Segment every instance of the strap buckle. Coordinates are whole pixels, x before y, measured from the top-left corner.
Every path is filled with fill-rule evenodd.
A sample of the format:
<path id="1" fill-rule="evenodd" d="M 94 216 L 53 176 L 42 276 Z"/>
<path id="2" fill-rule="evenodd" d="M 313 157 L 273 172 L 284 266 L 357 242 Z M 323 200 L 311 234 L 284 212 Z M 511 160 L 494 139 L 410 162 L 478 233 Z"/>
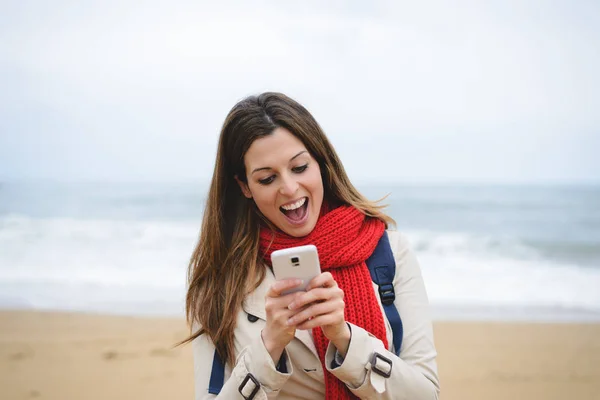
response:
<path id="1" fill-rule="evenodd" d="M 252 400 L 258 392 L 260 388 L 260 384 L 256 378 L 250 373 L 248 373 L 242 382 L 238 389 L 238 390 L 242 397 L 246 400 Z M 252 381 L 254 385 L 254 389 L 252 391 L 249 396 L 244 395 L 243 389 L 244 390 L 249 380 L 251 380 Z"/>
<path id="2" fill-rule="evenodd" d="M 383 356 L 377 352 L 374 352 L 370 362 L 371 366 L 371 370 L 384 377 L 385 378 L 389 378 L 391 375 L 392 368 L 393 364 L 392 360 L 388 359 L 388 358 Z M 378 367 L 377 364 L 378 359 L 388 364 L 387 372 Z"/>
<path id="3" fill-rule="evenodd" d="M 381 284 L 378 289 L 378 290 L 382 304 L 386 306 L 393 304 L 395 300 L 395 292 L 394 287 L 392 283 L 387 283 L 385 284 Z"/>

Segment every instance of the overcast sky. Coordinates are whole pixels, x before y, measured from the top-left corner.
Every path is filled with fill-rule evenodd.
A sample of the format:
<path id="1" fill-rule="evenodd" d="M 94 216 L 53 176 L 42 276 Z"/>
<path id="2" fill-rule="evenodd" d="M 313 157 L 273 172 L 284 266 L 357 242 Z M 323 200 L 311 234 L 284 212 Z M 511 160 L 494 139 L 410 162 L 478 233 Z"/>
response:
<path id="1" fill-rule="evenodd" d="M 351 177 L 357 181 L 440 182 L 600 182 L 600 3 L 593 1 L 419 1 L 259 2 L 139 1 L 12 1 L 0 2 L 0 179 L 195 181 L 211 178 L 219 129 L 229 109 L 242 97 L 268 90 L 281 91 L 300 101 L 313 113 L 336 147 Z"/>

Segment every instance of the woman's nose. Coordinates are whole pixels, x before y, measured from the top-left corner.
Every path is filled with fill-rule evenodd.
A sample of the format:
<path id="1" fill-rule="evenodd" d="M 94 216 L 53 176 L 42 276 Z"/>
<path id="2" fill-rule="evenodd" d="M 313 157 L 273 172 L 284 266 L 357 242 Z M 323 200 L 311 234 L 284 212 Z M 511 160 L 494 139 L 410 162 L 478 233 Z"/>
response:
<path id="1" fill-rule="evenodd" d="M 299 186 L 297 181 L 292 177 L 288 176 L 284 177 L 283 176 L 281 180 L 280 193 L 283 195 L 287 196 L 291 196 L 295 194 L 298 189 Z"/>

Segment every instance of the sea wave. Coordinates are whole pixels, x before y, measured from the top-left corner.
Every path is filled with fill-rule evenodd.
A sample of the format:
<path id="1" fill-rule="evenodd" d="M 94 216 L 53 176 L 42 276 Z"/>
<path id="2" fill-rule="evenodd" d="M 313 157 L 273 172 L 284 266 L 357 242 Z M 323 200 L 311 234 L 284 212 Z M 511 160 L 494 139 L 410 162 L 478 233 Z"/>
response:
<path id="1" fill-rule="evenodd" d="M 0 305 L 26 304 L 36 308 L 79 308 L 109 311 L 115 307 L 125 309 L 140 307 L 145 309 L 151 304 L 172 304 L 172 309 L 181 310 L 188 262 L 198 237 L 199 225 L 196 221 L 125 220 L 111 219 L 37 218 L 13 214 L 0 217 Z M 406 234 L 420 262 L 430 300 L 435 307 L 517 307 L 589 310 L 600 313 L 600 270 L 573 259 L 551 258 L 543 248 L 515 238 L 487 236 L 458 232 L 407 230 Z"/>

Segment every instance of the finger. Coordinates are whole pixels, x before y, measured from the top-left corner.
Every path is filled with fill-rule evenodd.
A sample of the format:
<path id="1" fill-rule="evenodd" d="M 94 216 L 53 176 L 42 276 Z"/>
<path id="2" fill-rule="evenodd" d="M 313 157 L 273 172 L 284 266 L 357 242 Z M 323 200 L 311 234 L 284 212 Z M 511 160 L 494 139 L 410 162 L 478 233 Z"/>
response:
<path id="1" fill-rule="evenodd" d="M 272 285 L 267 292 L 266 297 L 279 297 L 282 292 L 296 287 L 300 285 L 303 281 L 299 279 L 285 279 L 276 282 Z"/>
<path id="2" fill-rule="evenodd" d="M 330 314 L 321 315 L 308 320 L 301 324 L 296 325 L 295 329 L 302 330 L 306 330 L 313 329 L 317 327 L 332 325 L 344 321 L 344 316 L 336 313 Z"/>
<path id="3" fill-rule="evenodd" d="M 316 317 L 332 313 L 343 312 L 345 307 L 345 303 L 340 299 L 320 303 L 316 303 L 308 307 L 292 316 L 288 320 L 288 325 L 294 325 L 301 324 L 308 320 L 316 318 Z"/>
<path id="4" fill-rule="evenodd" d="M 326 301 L 332 298 L 337 297 L 344 298 L 344 293 L 340 288 L 337 287 L 333 288 L 316 288 L 312 289 L 308 292 L 302 293 L 298 296 L 295 299 L 289 306 L 290 309 L 293 310 L 303 307 L 311 303 L 315 302 L 319 302 Z"/>
<path id="5" fill-rule="evenodd" d="M 271 310 L 280 309 L 284 309 L 291 312 L 291 315 L 299 311 L 297 310 L 293 310 L 288 307 L 297 297 L 298 292 L 295 293 L 292 293 L 284 295 L 280 295 L 279 297 L 266 297 L 265 303 L 266 307 L 270 307 Z"/>
<path id="6" fill-rule="evenodd" d="M 273 322 L 282 326 L 290 326 L 293 324 L 288 324 L 289 319 L 295 315 L 290 311 L 285 308 L 280 308 L 282 309 L 277 309 L 272 311 L 271 313 L 267 313 L 267 319 L 272 322 Z"/>
<path id="7" fill-rule="evenodd" d="M 285 295 L 281 295 L 278 297 L 270 297 L 266 296 L 265 301 L 265 308 L 268 314 L 271 313 L 273 318 L 275 312 L 280 313 L 280 311 L 286 311 L 286 316 L 283 323 L 291 316 L 302 309 L 290 310 L 289 306 L 302 292 L 296 292 Z"/>
<path id="8" fill-rule="evenodd" d="M 338 285 L 330 272 L 324 272 L 312 279 L 307 286 L 306 291 L 308 291 L 314 288 L 323 287 L 334 287 Z"/>

